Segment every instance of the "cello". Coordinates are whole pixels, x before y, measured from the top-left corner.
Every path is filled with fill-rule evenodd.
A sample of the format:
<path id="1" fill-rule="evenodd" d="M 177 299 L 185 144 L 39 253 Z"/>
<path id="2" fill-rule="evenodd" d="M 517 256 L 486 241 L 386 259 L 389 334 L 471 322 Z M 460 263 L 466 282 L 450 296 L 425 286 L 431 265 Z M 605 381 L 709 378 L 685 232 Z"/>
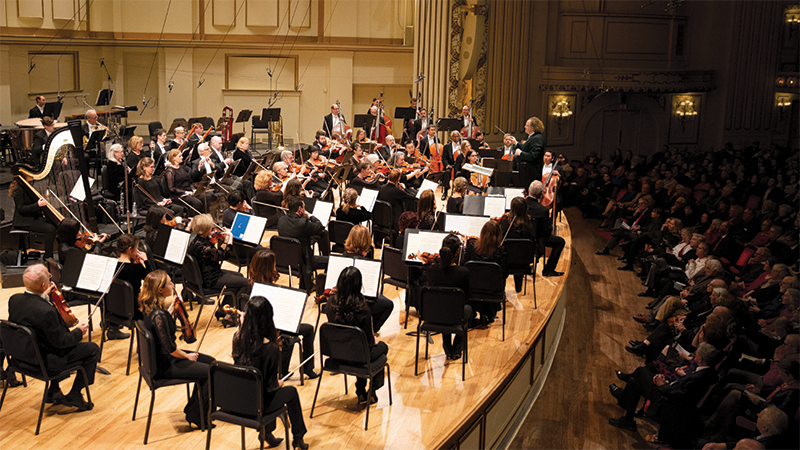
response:
<path id="1" fill-rule="evenodd" d="M 560 176 L 556 169 L 558 162 L 553 165 L 553 170 L 548 174 L 542 176 L 542 183 L 544 184 L 544 188 L 540 202 L 544 206 L 551 209 L 554 203 L 557 187 L 560 180 Z"/>

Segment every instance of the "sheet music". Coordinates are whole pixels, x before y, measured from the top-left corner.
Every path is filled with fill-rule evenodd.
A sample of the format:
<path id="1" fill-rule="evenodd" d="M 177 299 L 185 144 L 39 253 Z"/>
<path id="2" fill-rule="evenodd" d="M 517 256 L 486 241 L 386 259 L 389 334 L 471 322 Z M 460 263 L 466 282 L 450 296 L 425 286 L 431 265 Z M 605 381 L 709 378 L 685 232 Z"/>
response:
<path id="1" fill-rule="evenodd" d="M 442 246 L 442 241 L 446 235 L 442 233 L 423 231 L 408 233 L 407 236 L 407 246 L 406 244 L 404 259 L 408 261 L 408 256 L 419 252 L 438 253 Z"/>
<path id="2" fill-rule="evenodd" d="M 86 197 L 82 180 L 82 174 L 77 180 L 75 185 L 70 193 L 70 197 L 76 200 L 80 201 L 84 201 Z M 95 180 L 88 176 L 90 190 L 93 185 Z"/>
<path id="3" fill-rule="evenodd" d="M 490 218 L 487 216 L 468 216 L 453 214 L 448 214 L 445 218 L 445 231 L 456 231 L 469 236 L 479 236 L 482 227 Z"/>
<path id="4" fill-rule="evenodd" d="M 257 296 L 263 296 L 269 301 L 273 308 L 274 314 L 273 318 L 275 325 L 278 330 L 294 333 L 298 332 L 299 326 L 305 306 L 306 298 L 305 292 L 270 284 L 254 283 L 250 298 Z"/>
<path id="5" fill-rule="evenodd" d="M 505 208 L 508 212 L 511 208 L 511 204 L 512 200 L 516 197 L 521 197 L 521 195 L 510 195 L 512 194 L 508 190 L 504 190 L 505 204 Z"/>
<path id="6" fill-rule="evenodd" d="M 506 201 L 505 197 L 501 196 L 486 196 L 484 202 L 484 214 L 490 217 L 501 217 L 505 213 L 506 209 Z"/>
<path id="7" fill-rule="evenodd" d="M 117 260 L 113 258 L 107 258 L 105 270 L 102 277 L 98 291 L 99 292 L 107 293 L 113 280 L 116 273 L 117 264 Z"/>
<path id="8" fill-rule="evenodd" d="M 362 275 L 362 293 L 367 297 L 378 297 L 381 275 L 381 261 L 377 260 L 354 259 L 355 267 L 358 268 Z"/>
<path id="9" fill-rule="evenodd" d="M 481 166 L 467 163 L 462 166 L 463 169 L 468 171 L 473 172 L 491 177 L 495 169 L 488 168 Z"/>
<path id="10" fill-rule="evenodd" d="M 164 258 L 168 261 L 181 265 L 184 263 L 184 260 L 187 250 L 191 233 L 190 233 L 175 229 L 170 229 L 170 235 L 165 252 Z"/>
<path id="11" fill-rule="evenodd" d="M 354 258 L 339 256 L 331 254 L 328 260 L 328 265 L 326 271 L 326 278 L 325 289 L 331 289 L 337 285 L 339 274 L 340 276 L 341 271 L 350 266 L 354 265 Z"/>
<path id="12" fill-rule="evenodd" d="M 361 193 L 357 199 L 356 203 L 364 207 L 367 211 L 372 212 L 379 193 L 379 191 L 372 189 L 364 188 Z"/>
<path id="13" fill-rule="evenodd" d="M 327 202 L 317 201 L 311 214 L 319 219 L 323 226 L 327 227 L 328 223 L 329 223 L 334 204 Z"/>
<path id="14" fill-rule="evenodd" d="M 423 179 L 422 183 L 419 189 L 418 190 L 416 197 L 419 199 L 424 191 L 428 189 L 430 189 L 435 193 L 438 186 L 438 184 L 432 181 L 427 179 Z"/>
<path id="15" fill-rule="evenodd" d="M 96 292 L 100 291 L 100 287 L 104 283 L 109 259 L 113 261 L 115 265 L 116 261 L 111 258 L 92 254 L 86 254 L 84 260 L 82 268 L 75 287 L 78 288 Z M 112 269 L 112 278 L 115 266 Z"/>

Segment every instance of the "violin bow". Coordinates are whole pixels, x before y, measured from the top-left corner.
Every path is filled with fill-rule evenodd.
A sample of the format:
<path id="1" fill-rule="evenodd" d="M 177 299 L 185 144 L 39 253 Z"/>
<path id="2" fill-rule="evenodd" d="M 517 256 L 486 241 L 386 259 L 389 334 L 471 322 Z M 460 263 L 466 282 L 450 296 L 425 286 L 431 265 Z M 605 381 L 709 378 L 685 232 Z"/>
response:
<path id="1" fill-rule="evenodd" d="M 203 342 L 212 321 L 210 316 L 207 323 L 203 334 L 194 353 L 199 353 L 200 348 Z M 226 291 L 227 286 L 223 286 L 223 287 L 215 303 L 215 311 L 216 311 Z"/>
<path id="2" fill-rule="evenodd" d="M 319 349 L 311 355 L 287 373 L 284 377 L 280 379 L 281 382 L 286 381 L 292 374 L 298 370 L 306 363 L 319 353 Z"/>
<path id="3" fill-rule="evenodd" d="M 110 285 L 109 284 L 109 288 L 105 293 L 104 291 L 98 300 L 95 304 L 86 321 L 91 320 L 91 319 L 93 315 L 97 310 L 102 302 L 107 293 L 110 289 Z M 116 271 L 112 279 L 111 283 L 113 284 L 113 282 L 121 271 L 124 266 L 124 265 L 120 264 L 120 266 Z"/>
<path id="4" fill-rule="evenodd" d="M 513 224 L 514 219 L 515 221 L 516 216 L 511 216 L 511 217 L 509 220 L 509 226 L 501 242 L 501 246 L 503 244 L 507 237 Z"/>
<path id="5" fill-rule="evenodd" d="M 102 205 L 101 203 L 98 205 L 106 215 L 109 219 L 117 228 L 120 232 L 121 234 L 125 234 L 125 233 L 122 229 L 110 215 L 107 211 Z"/>
<path id="6" fill-rule="evenodd" d="M 81 226 L 86 232 L 96 237 L 96 233 L 91 232 L 83 223 L 82 221 L 78 219 L 76 215 L 64 204 L 62 200 L 48 189 L 47 192 L 49 196 L 53 196 L 61 205 Z"/>

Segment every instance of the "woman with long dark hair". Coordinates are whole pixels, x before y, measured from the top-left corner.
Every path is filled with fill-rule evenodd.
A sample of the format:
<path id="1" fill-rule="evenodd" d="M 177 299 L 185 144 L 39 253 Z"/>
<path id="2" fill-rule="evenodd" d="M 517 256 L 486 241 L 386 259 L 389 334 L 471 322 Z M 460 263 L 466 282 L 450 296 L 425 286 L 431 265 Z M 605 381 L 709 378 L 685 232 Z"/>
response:
<path id="1" fill-rule="evenodd" d="M 522 197 L 516 197 L 512 199 L 509 213 L 507 217 L 501 221 L 500 225 L 501 231 L 505 239 L 529 239 L 536 245 L 535 233 L 533 225 L 527 213 L 527 207 L 525 201 Z M 515 289 L 517 293 L 522 291 L 523 276 L 520 274 L 514 274 Z"/>
<path id="2" fill-rule="evenodd" d="M 502 244 L 503 236 L 501 226 L 496 222 L 492 220 L 488 220 L 482 227 L 478 240 L 470 239 L 467 242 L 464 258 L 464 262 L 475 261 L 496 263 L 501 267 L 503 274 L 503 281 L 508 277 L 508 262 L 506 252 Z M 497 311 L 502 307 L 498 303 L 476 302 L 472 304 L 473 309 L 480 314 L 480 321 L 482 326 L 495 321 Z"/>
<path id="3" fill-rule="evenodd" d="M 345 269 L 340 273 L 337 283 L 337 291 L 335 295 L 331 296 L 328 302 L 326 310 L 328 322 L 358 327 L 364 332 L 370 347 L 370 357 L 373 362 L 388 352 L 388 347 L 384 342 L 376 340 L 374 335 L 370 310 L 362 293 L 362 277 L 360 271 L 352 266 Z M 360 404 L 372 404 L 378 402 L 377 395 L 373 393 L 372 397 L 368 399 L 366 388 L 367 382 L 366 378 L 358 378 L 355 384 L 357 397 Z M 372 385 L 375 392 L 384 385 L 384 371 L 382 370 L 372 378 Z"/>
<path id="4" fill-rule="evenodd" d="M 281 364 L 281 343 L 273 319 L 274 314 L 272 306 L 268 300 L 261 296 L 250 298 L 241 328 L 234 334 L 232 349 L 232 353 L 235 364 L 254 367 L 260 371 L 264 382 L 263 393 L 264 412 L 268 414 L 284 406 L 287 406 L 293 437 L 292 448 L 306 450 L 308 446 L 303 439 L 307 431 L 302 414 L 302 408 L 296 388 L 292 386 L 284 386 L 284 382 L 278 379 L 278 371 Z M 275 421 L 265 425 L 265 439 L 270 447 L 277 447 L 283 440 L 273 437 L 272 432 L 275 428 Z"/>

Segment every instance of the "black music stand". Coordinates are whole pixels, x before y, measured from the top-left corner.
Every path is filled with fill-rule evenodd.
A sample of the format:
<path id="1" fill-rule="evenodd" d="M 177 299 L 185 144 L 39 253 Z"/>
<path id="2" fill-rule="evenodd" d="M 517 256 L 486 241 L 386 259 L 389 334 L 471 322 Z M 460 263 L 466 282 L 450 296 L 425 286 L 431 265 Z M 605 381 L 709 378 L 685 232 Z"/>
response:
<path id="1" fill-rule="evenodd" d="M 175 119 L 169 128 L 167 133 L 174 136 L 174 132 L 175 128 L 179 127 L 183 127 L 185 130 L 185 134 L 189 134 L 189 130 L 187 128 L 187 122 L 184 120 L 179 120 Z M 188 136 L 185 137 L 188 138 Z"/>
<path id="2" fill-rule="evenodd" d="M 463 127 L 463 123 L 462 119 L 458 118 L 440 118 L 437 122 L 437 131 L 444 131 L 449 133 L 451 131 L 456 130 L 460 131 Z"/>
<path id="3" fill-rule="evenodd" d="M 103 89 L 99 92 L 96 104 L 96 106 L 106 106 L 110 105 L 111 98 L 113 97 L 114 91 L 113 89 Z"/>
<path id="4" fill-rule="evenodd" d="M 50 116 L 53 120 L 57 120 L 62 108 L 63 104 L 60 100 L 59 102 L 50 102 L 46 103 L 43 112 L 43 116 Z"/>
<path id="5" fill-rule="evenodd" d="M 266 122 L 268 126 L 272 123 L 280 121 L 281 112 L 281 108 L 262 108 L 261 121 Z M 272 137 L 273 139 L 271 128 L 268 134 L 268 149 L 272 150 L 273 146 Z"/>
<path id="6" fill-rule="evenodd" d="M 246 122 L 248 122 L 249 121 L 252 114 L 252 110 L 241 110 L 237 117 L 235 121 L 235 123 L 243 123 L 243 133 L 247 132 L 246 131 Z"/>
<path id="7" fill-rule="evenodd" d="M 204 117 L 198 117 L 190 118 L 187 123 L 187 134 L 186 138 L 188 139 L 191 135 L 192 130 L 194 126 L 194 124 L 199 123 L 205 127 L 204 123 L 205 124 L 207 117 L 203 116 Z"/>
<path id="8" fill-rule="evenodd" d="M 354 126 L 362 129 L 367 130 L 371 129 L 374 125 L 376 117 L 370 114 L 356 114 L 354 117 Z"/>
<path id="9" fill-rule="evenodd" d="M 411 107 L 396 107 L 395 112 L 394 119 L 403 119 L 403 123 L 405 127 L 407 121 L 416 117 L 416 109 Z"/>

